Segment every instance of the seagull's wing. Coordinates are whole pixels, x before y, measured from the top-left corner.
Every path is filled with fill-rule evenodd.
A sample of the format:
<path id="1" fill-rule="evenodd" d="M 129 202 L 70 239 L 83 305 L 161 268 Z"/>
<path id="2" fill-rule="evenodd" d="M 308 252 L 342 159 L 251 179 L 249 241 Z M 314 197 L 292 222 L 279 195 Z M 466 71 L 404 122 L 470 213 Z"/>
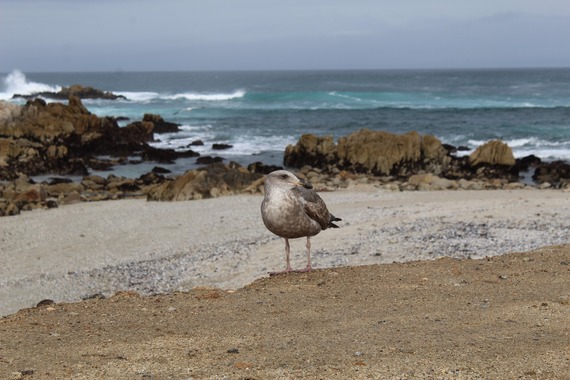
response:
<path id="1" fill-rule="evenodd" d="M 329 212 L 325 203 L 319 195 L 314 190 L 301 187 L 294 187 L 292 190 L 295 195 L 301 202 L 304 208 L 305 213 L 312 219 L 318 223 L 321 227 L 324 230 L 330 227 L 338 227 L 331 222 L 341 219 L 335 217 Z"/>

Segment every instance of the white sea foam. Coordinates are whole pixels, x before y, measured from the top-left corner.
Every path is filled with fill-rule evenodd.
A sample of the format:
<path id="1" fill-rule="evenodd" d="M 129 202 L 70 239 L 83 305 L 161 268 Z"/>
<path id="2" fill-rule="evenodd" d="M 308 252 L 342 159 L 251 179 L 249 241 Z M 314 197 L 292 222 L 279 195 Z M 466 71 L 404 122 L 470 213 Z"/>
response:
<path id="1" fill-rule="evenodd" d="M 0 100 L 10 100 L 15 94 L 26 95 L 41 92 L 58 92 L 61 90 L 61 86 L 53 86 L 46 84 L 28 81 L 25 75 L 21 71 L 16 69 L 2 79 L 2 87 L 0 91 Z"/>
<path id="2" fill-rule="evenodd" d="M 245 97 L 246 92 L 242 90 L 238 90 L 232 93 L 205 94 L 197 93 L 181 93 L 173 95 L 165 96 L 164 99 L 174 100 L 177 99 L 185 99 L 195 101 L 219 101 L 230 100 Z"/>
<path id="3" fill-rule="evenodd" d="M 119 91 L 115 92 L 117 95 L 121 95 L 125 97 L 129 100 L 131 101 L 144 103 L 160 98 L 160 94 L 156 92 L 140 92 Z"/>
<path id="4" fill-rule="evenodd" d="M 189 145 L 196 140 L 208 141 L 213 139 L 216 135 L 211 131 L 212 125 L 199 125 L 197 126 L 183 125 L 179 127 L 180 131 L 178 132 L 158 134 L 155 135 L 155 141 L 149 144 L 155 148 L 166 149 L 185 150 L 189 149 Z M 202 146 L 191 146 L 190 149 L 197 151 L 203 150 Z"/>
<path id="5" fill-rule="evenodd" d="M 169 94 L 153 92 L 139 92 L 119 91 L 115 93 L 124 96 L 129 100 L 144 103 L 156 100 L 179 100 L 202 101 L 219 101 L 230 100 L 245 97 L 246 92 L 242 90 L 238 90 L 231 93 L 215 93 L 211 94 L 191 93 L 183 93 Z"/>
<path id="6" fill-rule="evenodd" d="M 219 139 L 216 134 L 212 129 L 211 125 L 193 126 L 184 125 L 180 127 L 181 132 L 159 134 L 155 135 L 156 141 L 149 144 L 157 148 L 168 149 L 174 149 L 180 151 L 190 149 L 204 155 L 231 157 L 234 156 L 251 156 L 273 151 L 282 151 L 285 146 L 296 143 L 297 139 L 293 137 L 273 136 L 237 136 L 229 140 Z M 224 143 L 232 145 L 230 149 L 219 151 L 212 148 L 213 143 Z M 196 140 L 201 140 L 205 145 L 189 145 Z"/>
<path id="7" fill-rule="evenodd" d="M 566 161 L 570 160 L 570 149 L 566 148 L 561 148 L 549 147 L 545 148 L 529 147 L 530 148 L 518 149 L 513 149 L 513 153 L 516 158 L 520 158 L 531 155 L 535 155 L 545 161 L 560 160 Z"/>
<path id="8" fill-rule="evenodd" d="M 541 142 L 538 138 L 534 137 L 530 137 L 526 138 L 522 138 L 507 140 L 505 142 L 509 147 L 514 148 L 522 147 L 527 146 L 535 146 L 539 145 L 545 142 Z"/>
<path id="9" fill-rule="evenodd" d="M 476 140 L 470 139 L 467 141 L 467 145 L 470 147 L 477 147 L 484 144 L 491 140 Z"/>
<path id="10" fill-rule="evenodd" d="M 246 137 L 238 137 L 235 141 L 231 142 L 232 148 L 223 152 L 224 155 L 257 155 L 269 151 L 281 151 L 288 145 L 297 143 L 297 139 L 292 137 L 283 138 L 283 136 L 250 136 Z"/>

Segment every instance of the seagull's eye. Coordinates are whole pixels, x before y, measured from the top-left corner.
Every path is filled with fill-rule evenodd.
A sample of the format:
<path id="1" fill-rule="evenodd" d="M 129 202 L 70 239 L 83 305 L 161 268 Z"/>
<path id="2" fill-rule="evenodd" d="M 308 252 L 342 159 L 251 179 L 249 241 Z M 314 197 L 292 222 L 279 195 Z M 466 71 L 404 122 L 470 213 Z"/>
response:
<path id="1" fill-rule="evenodd" d="M 282 174 L 281 177 L 283 179 L 288 179 L 288 175 L 286 174 Z"/>

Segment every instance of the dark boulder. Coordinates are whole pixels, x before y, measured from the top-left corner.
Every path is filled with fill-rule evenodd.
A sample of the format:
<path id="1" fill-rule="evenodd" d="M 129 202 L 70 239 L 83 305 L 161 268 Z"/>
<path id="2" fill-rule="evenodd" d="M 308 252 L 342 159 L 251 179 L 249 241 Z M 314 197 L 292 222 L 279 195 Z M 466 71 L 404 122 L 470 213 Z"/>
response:
<path id="1" fill-rule="evenodd" d="M 225 150 L 229 149 L 233 147 L 233 145 L 220 143 L 216 143 L 212 145 L 212 149 L 215 150 Z"/>
<path id="2" fill-rule="evenodd" d="M 153 132 L 158 134 L 165 133 L 174 133 L 180 131 L 180 124 L 165 121 L 160 115 L 150 114 L 145 114 L 143 117 L 143 122 L 151 122 L 154 126 Z"/>
<path id="3" fill-rule="evenodd" d="M 542 162 L 540 158 L 535 156 L 536 155 L 531 155 L 516 159 L 515 167 L 517 171 L 521 172 L 522 171 L 527 171 L 532 168 L 535 168 L 541 164 Z"/>
<path id="4" fill-rule="evenodd" d="M 199 157 L 199 153 L 190 150 L 184 151 L 177 151 L 173 149 L 160 149 L 156 148 L 146 145 L 143 150 L 141 156 L 143 160 L 156 161 L 160 163 L 173 163 L 179 158 Z"/>
<path id="5" fill-rule="evenodd" d="M 201 165 L 208 165 L 210 164 L 223 162 L 223 158 L 218 156 L 213 157 L 211 156 L 201 156 L 196 159 L 196 164 Z"/>
<path id="6" fill-rule="evenodd" d="M 33 99 L 39 97 L 60 100 L 67 100 L 69 97 L 74 96 L 83 99 L 104 99 L 109 100 L 126 99 L 126 97 L 108 92 L 102 91 L 89 86 L 76 85 L 68 87 L 64 87 L 58 92 L 39 92 L 28 95 L 23 95 L 17 94 L 13 95 L 13 98 Z"/>
<path id="7" fill-rule="evenodd" d="M 553 162 L 540 164 L 536 169 L 532 179 L 539 183 L 543 183 L 547 182 L 553 185 L 558 187 L 563 186 L 567 186 L 570 182 L 570 164 L 563 161 L 555 161 Z"/>
<path id="8" fill-rule="evenodd" d="M 278 170 L 282 170 L 283 168 L 282 166 L 270 165 L 263 164 L 262 162 L 255 162 L 253 163 L 252 163 L 247 166 L 247 170 L 253 173 L 266 174 L 268 174 L 274 171 Z"/>

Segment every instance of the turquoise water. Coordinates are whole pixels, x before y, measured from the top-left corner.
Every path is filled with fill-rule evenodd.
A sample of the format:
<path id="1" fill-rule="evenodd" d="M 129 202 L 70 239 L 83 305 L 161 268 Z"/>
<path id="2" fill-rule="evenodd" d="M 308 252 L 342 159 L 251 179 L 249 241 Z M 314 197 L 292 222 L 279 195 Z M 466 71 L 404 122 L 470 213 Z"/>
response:
<path id="1" fill-rule="evenodd" d="M 256 161 L 280 165 L 285 145 L 294 144 L 303 133 L 341 137 L 361 128 L 401 133 L 412 131 L 434 135 L 444 142 L 473 149 L 491 139 L 501 139 L 512 147 L 516 157 L 533 154 L 545 160 L 570 160 L 570 69 L 518 69 L 512 70 L 302 71 L 278 72 L 200 72 L 22 73 L 17 71 L 1 75 L 0 99 L 10 99 L 14 93 L 28 93 L 40 90 L 57 90 L 62 86 L 80 84 L 126 96 L 128 100 L 109 101 L 93 100 L 83 102 L 91 112 L 100 116 L 124 116 L 137 121 L 146 113 L 160 114 L 165 120 L 182 124 L 182 132 L 157 136 L 154 146 L 184 149 L 194 140 L 202 140 L 206 145 L 192 148 L 203 155 L 216 155 L 245 164 Z M 194 167 L 194 160 L 186 159 L 171 166 L 176 172 Z M 212 143 L 225 143 L 233 145 L 231 149 L 219 152 L 211 149 Z"/>

